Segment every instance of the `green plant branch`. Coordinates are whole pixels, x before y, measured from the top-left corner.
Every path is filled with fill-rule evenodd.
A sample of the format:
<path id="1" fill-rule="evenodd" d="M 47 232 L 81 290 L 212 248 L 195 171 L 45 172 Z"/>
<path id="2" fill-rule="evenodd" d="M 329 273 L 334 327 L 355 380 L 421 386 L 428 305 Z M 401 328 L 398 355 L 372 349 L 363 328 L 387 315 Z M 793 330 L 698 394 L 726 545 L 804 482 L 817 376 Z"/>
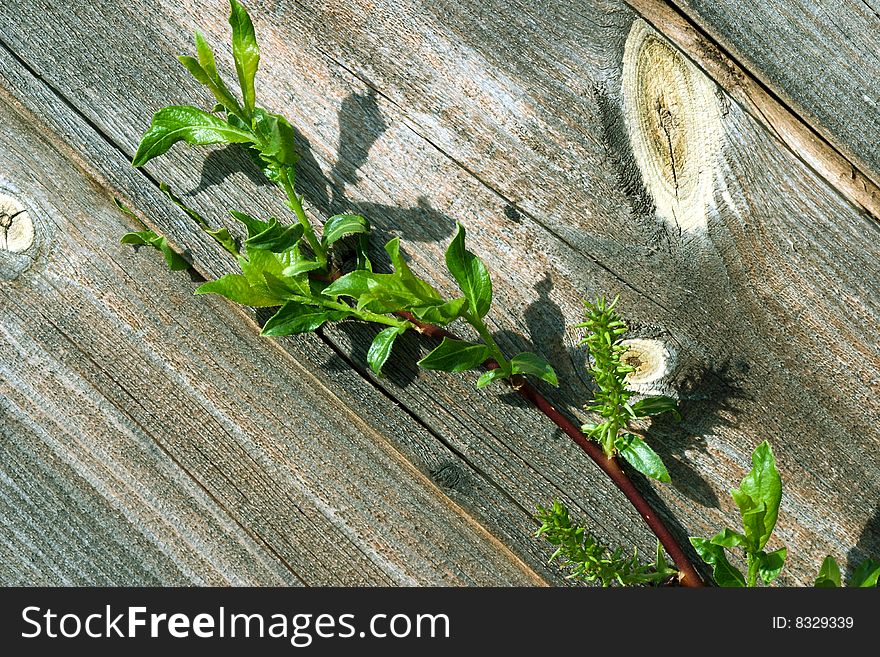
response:
<path id="1" fill-rule="evenodd" d="M 328 218 L 319 240 L 294 189 L 294 131 L 285 118 L 255 106 L 254 80 L 260 55 L 250 18 L 238 0 L 231 0 L 232 45 L 243 104 L 239 103 L 217 73 L 212 52 L 200 35 L 196 37 L 198 58 L 182 57 L 181 61 L 197 80 L 209 87 L 219 103 L 213 112 L 225 111 L 225 119 L 191 106 L 171 106 L 156 112 L 132 162 L 137 167 L 162 154 L 180 140 L 192 145 L 240 143 L 248 147 L 268 178 L 282 188 L 299 223 L 290 226 L 232 211 L 233 216 L 248 228 L 243 251 L 225 228 L 210 230 L 206 222 L 169 193 L 172 199 L 238 261 L 241 271 L 201 285 L 195 292 L 219 294 L 237 303 L 254 307 L 279 307 L 263 328 L 263 335 L 274 336 L 316 331 L 323 324 L 355 318 L 387 327 L 375 337 L 366 358 L 377 376 L 391 353 L 396 337 L 412 328 L 441 339 L 440 345 L 418 362 L 423 368 L 454 372 L 487 368 L 477 381 L 478 388 L 503 379 L 575 441 L 625 494 L 678 566 L 681 585 L 701 586 L 701 579 L 678 543 L 614 458 L 615 450 L 645 473 L 646 453 L 638 444 L 644 441 L 630 433 L 620 433 L 625 424 L 614 415 L 606 432 L 605 451 L 587 437 L 526 381 L 526 376 L 558 386 L 556 372 L 541 356 L 527 351 L 508 358 L 501 351 L 484 322 L 493 298 L 491 276 L 482 260 L 465 247 L 466 229 L 460 225 L 445 254 L 446 265 L 463 296 L 446 300 L 430 284 L 412 273 L 400 252 L 399 239 L 385 244 L 394 272 L 375 273 L 365 250 L 370 223 L 358 215 L 338 215 Z M 356 269 L 342 276 L 328 267 L 333 249 L 345 239 L 355 239 Z M 483 343 L 460 341 L 442 327 L 460 319 L 473 326 Z M 170 264 L 178 265 L 165 240 L 154 234 L 142 235 L 126 235 L 122 241 L 150 244 L 162 250 Z M 621 392 L 605 399 L 615 409 L 633 410 Z"/>

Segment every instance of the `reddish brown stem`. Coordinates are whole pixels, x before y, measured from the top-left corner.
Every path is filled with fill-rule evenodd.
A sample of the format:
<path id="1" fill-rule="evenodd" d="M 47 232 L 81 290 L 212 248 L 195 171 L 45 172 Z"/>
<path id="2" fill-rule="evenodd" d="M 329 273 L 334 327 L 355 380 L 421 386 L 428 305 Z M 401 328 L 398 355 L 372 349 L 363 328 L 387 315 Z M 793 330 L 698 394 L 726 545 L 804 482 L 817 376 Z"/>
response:
<path id="1" fill-rule="evenodd" d="M 704 583 L 687 556 L 669 530 L 615 459 L 606 457 L 599 445 L 587 439 L 577 426 L 557 409 L 533 387 L 520 377 L 515 377 L 511 382 L 512 388 L 539 410 L 571 438 L 609 477 L 635 508 L 658 539 L 678 568 L 680 585 L 690 587 L 702 587 Z M 447 338 L 458 339 L 454 334 L 438 326 L 423 323 L 409 313 L 403 312 L 397 314 L 414 324 L 421 333 L 437 339 Z M 491 359 L 484 363 L 484 367 L 495 370 L 499 364 Z"/>

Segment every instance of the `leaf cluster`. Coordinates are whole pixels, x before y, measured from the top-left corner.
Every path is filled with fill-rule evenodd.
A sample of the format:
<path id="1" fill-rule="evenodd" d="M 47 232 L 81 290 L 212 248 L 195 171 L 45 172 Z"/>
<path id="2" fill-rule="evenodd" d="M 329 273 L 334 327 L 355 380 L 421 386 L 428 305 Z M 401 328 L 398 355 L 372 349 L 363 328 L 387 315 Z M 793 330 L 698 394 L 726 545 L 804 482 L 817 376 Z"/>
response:
<path id="1" fill-rule="evenodd" d="M 765 440 L 752 453 L 752 468 L 742 481 L 739 488 L 731 490 L 731 494 L 740 512 L 742 523 L 742 532 L 725 528 L 710 539 L 695 537 L 690 538 L 691 543 L 702 560 L 713 568 L 713 578 L 720 587 L 756 587 L 759 578 L 766 584 L 770 583 L 781 573 L 787 554 L 785 547 L 769 552 L 764 550 L 776 524 L 781 497 L 781 481 L 769 443 Z M 729 562 L 725 553 L 738 548 L 746 555 L 747 571 L 745 575 Z"/>
<path id="2" fill-rule="evenodd" d="M 632 420 L 671 412 L 679 416 L 675 400 L 665 396 L 648 396 L 630 404 L 633 394 L 626 386 L 626 376 L 635 369 L 622 361 L 627 349 L 621 338 L 629 329 L 616 310 L 619 297 L 610 302 L 599 296 L 594 302 L 585 302 L 585 321 L 575 327 L 587 329 L 580 343 L 588 348 L 590 359 L 589 372 L 598 387 L 594 397 L 584 409 L 599 414 L 603 421 L 584 424 L 582 430 L 587 436 L 599 443 L 608 458 L 618 454 L 643 474 L 664 482 L 671 481 L 668 472 L 660 456 L 629 426 Z"/>
<path id="3" fill-rule="evenodd" d="M 538 507 L 537 519 L 542 523 L 535 536 L 542 537 L 557 548 L 548 562 L 559 560 L 560 567 L 569 570 L 568 578 L 591 582 L 598 581 L 604 587 L 615 585 L 627 586 L 664 583 L 676 575 L 677 571 L 668 565 L 661 546 L 658 541 L 655 563 L 641 564 L 636 550 L 630 555 L 618 546 L 612 550 L 601 543 L 582 526 L 573 525 L 567 507 L 556 499 L 550 508 Z"/>
<path id="4" fill-rule="evenodd" d="M 853 572 L 847 584 L 848 587 L 869 588 L 877 587 L 880 579 L 880 562 L 871 559 L 867 559 L 857 566 Z M 833 588 L 842 586 L 842 581 L 840 567 L 832 556 L 828 555 L 822 563 L 814 586 L 820 588 Z"/>
<path id="5" fill-rule="evenodd" d="M 389 357 L 396 339 L 419 322 L 443 326 L 460 319 L 474 327 L 480 342 L 446 339 L 418 363 L 427 369 L 456 372 L 478 368 L 491 358 L 497 365 L 478 378 L 477 387 L 517 375 L 531 375 L 557 386 L 557 375 L 543 358 L 527 351 L 507 360 L 484 323 L 494 295 L 489 272 L 482 260 L 465 247 L 466 231 L 461 224 L 445 255 L 445 263 L 462 296 L 446 299 L 430 284 L 413 273 L 403 257 L 398 238 L 384 245 L 393 272 L 376 273 L 368 255 L 369 222 L 360 215 L 342 214 L 328 218 L 319 237 L 305 215 L 300 197 L 294 189 L 296 154 L 293 128 L 284 117 L 256 106 L 255 77 L 261 59 L 253 24 L 245 8 L 236 0 L 231 0 L 232 49 L 241 101 L 218 74 L 213 51 L 199 32 L 195 36 L 197 56 L 180 56 L 181 64 L 214 95 L 217 102 L 211 113 L 193 106 L 170 106 L 157 111 L 138 148 L 132 164 L 140 167 L 181 141 L 193 145 L 240 143 L 247 146 L 267 177 L 282 188 L 298 223 L 287 224 L 274 217 L 262 219 L 234 210 L 230 215 L 244 226 L 247 236 L 241 245 L 226 228 L 212 229 L 208 222 L 162 185 L 164 193 L 236 259 L 241 271 L 201 285 L 196 294 L 218 294 L 246 306 L 279 308 L 262 329 L 263 336 L 279 336 L 314 331 L 327 323 L 352 319 L 375 323 L 383 327 L 368 350 L 367 361 L 377 376 Z M 125 235 L 124 243 L 148 244 L 162 250 L 173 269 L 182 265 L 163 237 L 145 232 Z M 355 269 L 341 276 L 336 248 L 343 240 L 354 240 Z"/>

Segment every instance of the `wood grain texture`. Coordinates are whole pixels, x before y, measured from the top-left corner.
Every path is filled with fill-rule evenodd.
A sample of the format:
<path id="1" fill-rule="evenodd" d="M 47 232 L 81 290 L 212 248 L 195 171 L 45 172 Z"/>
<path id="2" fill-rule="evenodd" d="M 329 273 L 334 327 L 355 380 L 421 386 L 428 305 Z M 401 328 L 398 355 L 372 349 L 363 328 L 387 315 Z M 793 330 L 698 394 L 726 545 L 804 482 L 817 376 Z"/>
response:
<path id="1" fill-rule="evenodd" d="M 746 471 L 750 451 L 763 437 L 771 438 L 786 484 L 778 536 L 793 555 L 784 583 L 807 583 L 826 552 L 854 561 L 880 550 L 877 514 L 878 372 L 878 229 L 718 90 L 720 147 L 714 182 L 705 235 L 680 234 L 657 217 L 630 147 L 621 95 L 623 48 L 635 17 L 626 6 L 614 2 L 550 3 L 540 8 L 513 3 L 441 1 L 426 5 L 377 2 L 252 4 L 265 62 L 257 92 L 269 108 L 287 114 L 302 132 L 301 184 L 316 218 L 347 208 L 367 213 L 382 238 L 400 234 L 413 267 L 449 292 L 450 282 L 438 267 L 456 217 L 468 224 L 474 250 L 484 256 L 495 278 L 498 301 L 491 320 L 505 349 L 532 347 L 556 364 L 567 386 L 551 394 L 558 405 L 574 409 L 590 394 L 575 331 L 563 329 L 578 321 L 582 296 L 620 294 L 635 337 L 660 339 L 675 349 L 677 368 L 661 385 L 683 399 L 684 422 L 651 427 L 652 444 L 667 458 L 675 485 L 652 492 L 680 523 L 679 534 L 708 534 L 736 518 L 727 491 Z M 514 399 L 473 390 L 470 377 L 418 373 L 410 363 L 429 346 L 412 339 L 400 345 L 398 363 L 372 384 L 430 432 L 423 441 L 397 436 L 395 446 L 425 472 L 427 453 L 446 448 L 522 516 L 507 528 L 452 469 L 451 487 L 471 512 L 508 543 L 527 531 L 526 511 L 558 494 L 575 503 L 600 535 L 649 547 L 643 528 L 578 452 Z M 190 51 L 188 32 L 203 28 L 229 71 L 225 9 L 220 1 L 198 6 L 163 4 L 161 26 L 140 21 L 141 7 L 95 2 L 68 12 L 28 12 L 61 29 L 40 30 L 7 13 L 4 43 L 100 133 L 130 157 L 152 109 L 205 96 L 173 62 L 172 54 Z M 186 192 L 191 203 L 217 221 L 224 207 L 280 208 L 280 200 L 232 148 L 203 155 L 179 148 L 147 171 Z M 117 187 L 178 243 L 189 247 L 202 271 L 216 276 L 225 266 L 203 237 L 113 157 L 62 121 L 53 126 L 110 185 Z M 368 378 L 362 359 L 372 331 L 345 326 L 324 336 Z M 25 103 L 44 109 L 52 98 L 35 101 L 26 93 L 28 77 L 10 63 L 3 82 Z M 341 397 L 359 398 L 359 382 L 339 377 Z M 530 563 L 539 557 L 529 543 L 513 547 Z M 283 340 L 284 348 L 295 354 L 299 340 Z"/>
<path id="2" fill-rule="evenodd" d="M 674 44 L 681 49 L 760 124 L 785 145 L 805 164 L 836 189 L 849 201 L 880 221 L 880 188 L 877 183 L 878 178 L 862 158 L 854 156 L 851 150 L 841 146 L 841 140 L 822 126 L 814 117 L 789 100 L 780 100 L 779 84 L 762 82 L 761 72 L 753 73 L 754 67 L 735 58 L 718 42 L 713 29 L 704 29 L 666 0 L 627 0 L 628 4 Z"/>
<path id="3" fill-rule="evenodd" d="M 880 5 L 874 0 L 845 0 L 841 2 L 826 0 L 765 0 L 758 3 L 736 0 L 721 3 L 708 0 L 671 0 L 674 4 L 710 34 L 765 84 L 800 113 L 824 136 L 867 172 L 875 183 L 880 183 L 880 45 L 877 38 L 880 27 Z"/>
<path id="4" fill-rule="evenodd" d="M 0 169 L 37 219 L 39 245 L 19 257 L 30 258 L 30 267 L 3 281 L 0 353 L 0 420 L 2 539 L 7 553 L 0 574 L 5 584 L 487 584 L 535 584 L 541 580 L 401 458 L 369 424 L 353 413 L 314 376 L 269 341 L 259 339 L 252 324 L 223 302 L 191 304 L 191 284 L 184 278 L 162 278 L 162 263 L 117 243 L 119 235 L 130 228 L 105 193 L 47 143 L 31 120 L 25 121 L 5 103 L 0 108 Z"/>

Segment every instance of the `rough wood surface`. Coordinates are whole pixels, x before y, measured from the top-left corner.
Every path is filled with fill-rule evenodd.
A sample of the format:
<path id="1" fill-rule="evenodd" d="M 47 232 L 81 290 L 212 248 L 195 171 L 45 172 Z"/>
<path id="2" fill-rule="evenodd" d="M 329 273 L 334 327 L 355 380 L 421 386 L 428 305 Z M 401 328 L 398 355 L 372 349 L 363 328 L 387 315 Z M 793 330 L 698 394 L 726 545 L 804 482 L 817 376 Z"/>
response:
<path id="1" fill-rule="evenodd" d="M 878 229 L 717 89 L 719 156 L 705 163 L 714 173 L 705 231 L 687 233 L 658 216 L 631 145 L 621 80 L 624 47 L 636 17 L 616 2 L 550 3 L 539 8 L 508 3 L 440 1 L 426 6 L 383 2 L 305 3 L 251 6 L 265 56 L 257 92 L 269 108 L 286 113 L 302 132 L 302 187 L 316 219 L 346 208 L 367 213 L 382 237 L 401 235 L 414 268 L 451 290 L 439 266 L 456 218 L 468 224 L 473 245 L 493 270 L 498 294 L 492 322 L 506 348 L 532 347 L 557 365 L 566 387 L 551 393 L 558 404 L 573 409 L 590 394 L 575 331 L 564 329 L 578 320 L 582 296 L 620 294 L 635 337 L 661 339 L 675 355 L 676 369 L 656 386 L 683 398 L 684 422 L 651 427 L 654 444 L 668 461 L 675 485 L 651 492 L 677 522 L 679 534 L 705 534 L 734 521 L 727 490 L 744 474 L 751 449 L 765 436 L 772 440 L 786 484 L 778 537 L 793 553 L 785 583 L 806 583 L 826 552 L 853 561 L 880 550 L 877 496 L 880 351 L 874 334 L 878 318 Z M 563 495 L 604 537 L 650 546 L 642 526 L 579 452 L 514 398 L 473 390 L 471 377 L 420 373 L 410 364 L 429 345 L 404 341 L 386 379 L 373 380 L 362 365 L 370 330 L 347 326 L 324 335 L 333 356 L 320 372 L 346 404 L 369 420 L 391 407 L 389 441 L 534 568 L 540 568 L 541 548 L 526 540 L 533 505 Z M 2 84 L 51 126 L 102 182 L 147 211 L 151 222 L 191 251 L 200 270 L 215 276 L 227 267 L 201 234 L 164 204 L 144 176 L 122 167 L 123 154 L 130 157 L 151 111 L 169 103 L 208 100 L 171 57 L 190 50 L 189 32 L 202 28 L 229 71 L 225 9 L 219 1 L 197 5 L 162 3 L 160 23 L 144 22 L 141 5 L 94 2 L 62 12 L 22 1 L 16 14 L 3 7 L 4 43 L 19 60 L 6 56 Z M 219 221 L 225 207 L 278 209 L 279 199 L 233 148 L 204 155 L 179 149 L 147 170 L 185 193 L 190 203 Z M 424 432 L 417 438 L 392 430 L 400 415 Z M 283 340 L 280 344 L 302 362 L 303 340 Z M 356 365 L 365 379 L 351 378 L 339 360 Z M 438 466 L 437 453 L 455 455 L 448 468 Z M 681 124 L 673 104 L 670 130 Z"/>
<path id="2" fill-rule="evenodd" d="M 535 584 L 541 580 L 404 460 L 371 425 L 353 413 L 311 372 L 289 358 L 270 341 L 258 339 L 252 325 L 225 303 L 191 304 L 189 280 L 163 277 L 162 264 L 117 243 L 120 233 L 134 228 L 114 207 L 105 193 L 40 137 L 35 126 L 1 104 L 0 170 L 37 220 L 39 244 L 25 255 L 29 267 L 4 280 L 0 293 L 0 451 L 3 467 L 0 501 L 4 558 L 0 578 L 5 584 L 397 584 Z"/>
<path id="3" fill-rule="evenodd" d="M 717 31 L 703 22 L 699 25 L 666 0 L 626 0 L 629 4 L 660 32 L 683 51 L 758 122 L 808 166 L 852 203 L 880 221 L 880 188 L 877 183 L 878 177 L 872 167 L 846 147 L 846 139 L 818 119 L 787 96 L 785 79 L 768 80 L 762 76 L 762 71 L 737 60 L 718 42 Z M 812 84 L 811 58 L 798 61 L 801 66 L 806 65 L 807 84 Z M 852 98 L 838 97 L 840 107 L 850 107 Z M 825 45 L 833 44 L 835 39 L 827 39 Z M 835 78 L 833 72 L 826 79 Z M 791 43 L 782 45 L 791 49 Z M 741 11 L 749 11 L 745 5 Z"/>
<path id="4" fill-rule="evenodd" d="M 671 0 L 674 4 L 706 30 L 765 84 L 806 118 L 822 134 L 868 172 L 876 184 L 880 183 L 880 40 L 880 4 L 875 0 L 763 0 L 759 2 L 740 0 L 717 2 L 710 0 Z"/>

